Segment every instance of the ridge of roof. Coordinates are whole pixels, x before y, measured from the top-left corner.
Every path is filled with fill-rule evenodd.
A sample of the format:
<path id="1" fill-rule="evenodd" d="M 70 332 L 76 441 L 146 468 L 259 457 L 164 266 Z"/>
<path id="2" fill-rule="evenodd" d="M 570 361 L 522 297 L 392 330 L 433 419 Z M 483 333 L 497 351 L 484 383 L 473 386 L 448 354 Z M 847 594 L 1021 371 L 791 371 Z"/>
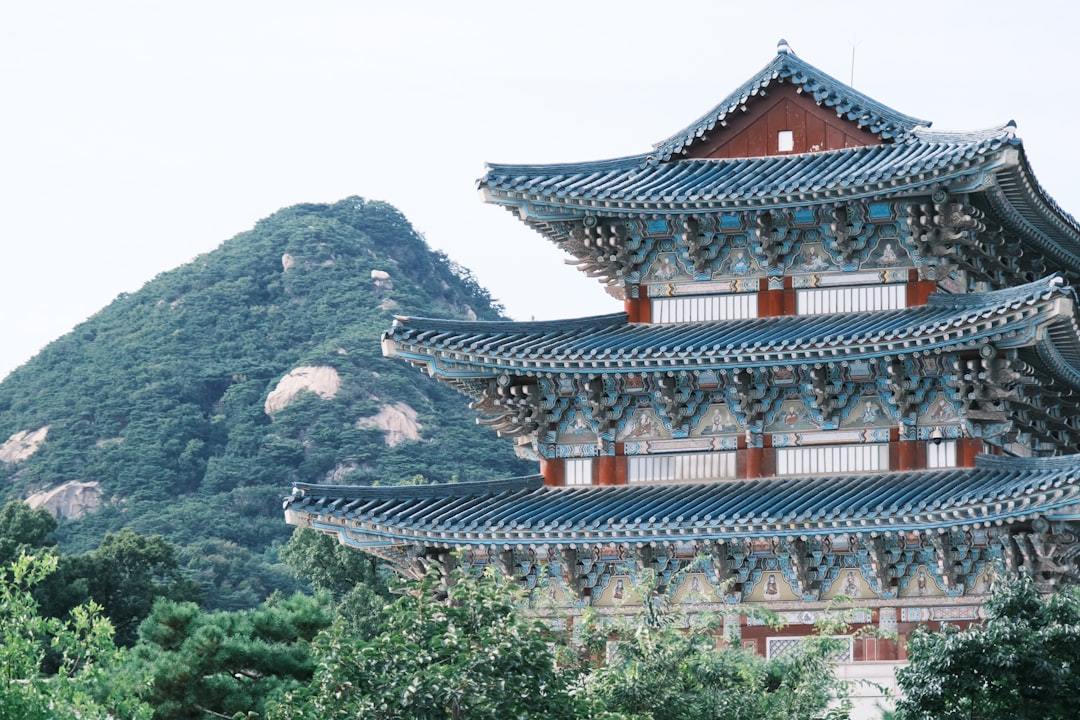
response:
<path id="1" fill-rule="evenodd" d="M 474 481 L 420 485 L 331 485 L 312 483 L 294 482 L 292 496 L 286 499 L 286 503 L 304 495 L 342 500 L 385 497 L 398 499 L 415 498 L 466 497 L 496 495 L 509 492 L 528 492 L 543 486 L 543 478 L 540 474 L 494 480 Z"/>
<path id="2" fill-rule="evenodd" d="M 741 107 L 752 97 L 758 95 L 775 81 L 790 81 L 812 96 L 817 103 L 825 107 L 834 108 L 839 116 L 847 119 L 887 140 L 902 140 L 918 127 L 929 127 L 931 123 L 897 111 L 856 90 L 798 57 L 784 40 L 779 40 L 776 58 L 694 122 L 654 146 L 660 160 L 666 160 L 678 153 Z"/>
<path id="3" fill-rule="evenodd" d="M 626 324 L 627 316 L 625 312 L 613 313 L 565 319 L 521 321 L 505 320 L 463 320 L 451 318 L 438 318 L 419 316 L 396 316 L 392 328 L 382 334 L 384 339 L 398 329 L 406 327 L 465 332 L 486 331 L 496 333 L 509 333 L 513 334 L 530 333 L 564 332 L 569 330 L 584 329 L 594 330 L 600 327 L 614 327 Z"/>

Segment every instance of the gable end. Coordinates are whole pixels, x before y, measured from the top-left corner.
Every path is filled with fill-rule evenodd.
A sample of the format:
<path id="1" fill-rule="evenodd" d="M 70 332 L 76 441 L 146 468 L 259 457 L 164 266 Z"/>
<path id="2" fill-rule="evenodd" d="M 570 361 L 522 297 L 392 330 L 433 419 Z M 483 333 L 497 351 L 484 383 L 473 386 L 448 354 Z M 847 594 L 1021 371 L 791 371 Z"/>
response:
<path id="1" fill-rule="evenodd" d="M 743 158 L 804 153 L 883 144 L 884 140 L 868 129 L 860 128 L 856 122 L 839 117 L 834 111 L 819 106 L 809 94 L 799 92 L 798 86 L 790 83 L 774 83 L 770 88 L 751 99 L 746 105 L 747 111 L 732 118 L 722 127 L 715 127 L 712 132 L 686 148 L 682 157 L 693 159 L 722 158 Z"/>

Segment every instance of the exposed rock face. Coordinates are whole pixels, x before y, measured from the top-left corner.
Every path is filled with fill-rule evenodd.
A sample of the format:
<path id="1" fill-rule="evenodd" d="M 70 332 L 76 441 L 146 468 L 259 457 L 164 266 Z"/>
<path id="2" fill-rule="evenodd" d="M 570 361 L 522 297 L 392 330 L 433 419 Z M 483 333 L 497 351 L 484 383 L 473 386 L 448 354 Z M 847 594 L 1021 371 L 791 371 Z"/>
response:
<path id="1" fill-rule="evenodd" d="M 392 405 L 383 405 L 378 414 L 367 418 L 362 418 L 357 421 L 357 428 L 377 427 L 384 431 L 384 438 L 387 445 L 392 447 L 408 440 L 416 441 L 421 439 L 419 432 L 423 427 L 416 422 L 417 412 L 407 404 L 402 402 L 397 402 Z"/>
<path id="2" fill-rule="evenodd" d="M 268 396 L 265 402 L 264 409 L 267 414 L 271 415 L 284 408 L 294 401 L 301 392 L 306 391 L 314 392 L 322 398 L 327 399 L 333 398 L 337 393 L 340 387 L 340 377 L 335 368 L 327 366 L 302 366 L 295 369 L 279 381 L 275 388 Z"/>
<path id="3" fill-rule="evenodd" d="M 374 282 L 375 287 L 380 290 L 388 291 L 393 289 L 393 283 L 390 275 L 388 272 L 381 270 L 373 269 L 371 272 L 371 277 Z"/>
<path id="4" fill-rule="evenodd" d="M 13 434 L 0 448 L 0 462 L 13 463 L 24 460 L 36 452 L 47 436 L 49 425 L 34 431 L 23 431 Z"/>
<path id="5" fill-rule="evenodd" d="M 98 508 L 101 503 L 101 491 L 97 482 L 87 482 L 71 481 L 51 490 L 35 493 L 26 499 L 26 503 L 32 508 L 44 508 L 55 517 L 59 518 L 76 519 L 89 512 Z"/>
<path id="6" fill-rule="evenodd" d="M 282 256 L 282 266 L 283 272 L 287 272 L 293 267 L 295 263 L 295 259 L 292 255 L 288 253 L 284 253 Z"/>

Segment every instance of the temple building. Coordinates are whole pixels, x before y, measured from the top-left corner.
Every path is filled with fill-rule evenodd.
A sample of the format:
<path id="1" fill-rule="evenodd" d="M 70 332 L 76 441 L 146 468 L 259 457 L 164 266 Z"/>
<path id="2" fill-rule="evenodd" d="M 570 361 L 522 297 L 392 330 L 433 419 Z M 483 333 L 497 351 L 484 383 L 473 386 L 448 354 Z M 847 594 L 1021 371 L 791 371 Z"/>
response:
<path id="1" fill-rule="evenodd" d="M 430 562 L 495 564 L 565 609 L 569 617 L 587 605 L 606 613 L 634 612 L 642 570 L 651 569 L 665 598 L 687 614 L 725 611 L 730 632 L 768 657 L 782 652 L 840 599 L 855 610 L 855 626 L 888 630 L 892 639 L 852 634 L 847 659 L 854 664 L 903 661 L 906 635 L 917 625 L 976 621 L 997 571 L 1024 570 L 1047 592 L 1078 579 L 1080 507 L 1080 340 L 1074 287 L 1080 279 L 1080 226 L 1039 187 L 1013 123 L 977 132 L 940 132 L 839 82 L 801 59 L 782 41 L 773 61 L 693 123 L 639 155 L 597 162 L 550 165 L 490 165 L 478 184 L 485 201 L 503 207 L 564 251 L 624 306 L 615 314 L 552 322 L 486 322 L 400 317 L 383 337 L 383 351 L 472 397 L 478 416 L 540 466 L 536 477 L 419 487 L 353 487 L 299 484 L 286 502 L 287 522 L 324 531 L 412 576 Z M 753 606 L 777 611 L 789 624 L 774 631 L 738 612 Z"/>

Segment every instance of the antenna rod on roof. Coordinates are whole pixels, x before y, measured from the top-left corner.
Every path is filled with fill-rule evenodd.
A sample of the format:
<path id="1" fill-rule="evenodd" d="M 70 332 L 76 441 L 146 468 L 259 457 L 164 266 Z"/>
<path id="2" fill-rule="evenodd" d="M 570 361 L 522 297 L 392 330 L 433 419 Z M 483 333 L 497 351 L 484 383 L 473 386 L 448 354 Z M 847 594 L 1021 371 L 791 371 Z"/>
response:
<path id="1" fill-rule="evenodd" d="M 857 43 L 854 35 L 853 34 L 852 47 L 851 61 L 850 80 L 849 85 L 854 89 L 854 77 L 855 59 L 855 55 Z"/>

